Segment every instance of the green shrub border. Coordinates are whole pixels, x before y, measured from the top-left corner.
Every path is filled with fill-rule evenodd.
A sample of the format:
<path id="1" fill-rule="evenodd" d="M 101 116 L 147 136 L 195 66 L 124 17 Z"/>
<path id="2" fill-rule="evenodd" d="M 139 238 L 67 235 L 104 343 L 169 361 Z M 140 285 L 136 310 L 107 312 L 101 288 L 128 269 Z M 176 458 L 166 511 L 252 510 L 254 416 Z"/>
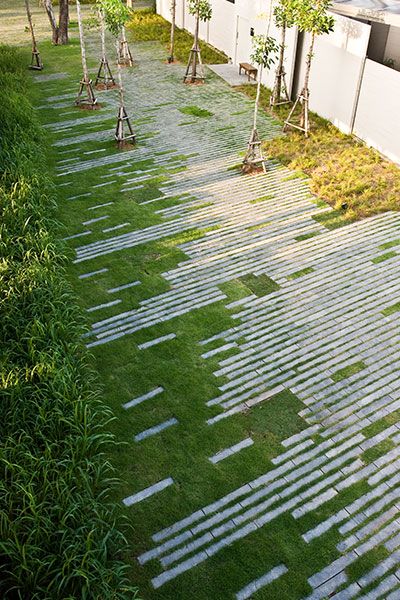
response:
<path id="1" fill-rule="evenodd" d="M 101 402 L 95 375 L 91 369 L 87 353 L 80 341 L 85 325 L 65 276 L 65 249 L 57 240 L 58 225 L 55 221 L 55 189 L 47 173 L 44 134 L 28 98 L 29 80 L 26 74 L 26 55 L 20 50 L 0 45 L 0 287 L 0 396 L 0 465 L 0 598 L 43 600 L 51 599 L 132 600 L 137 592 L 128 582 L 126 567 L 122 559 L 126 548 L 118 510 L 110 498 L 115 482 L 112 469 L 105 456 L 108 444 L 116 444 L 107 430 L 112 414 Z"/>

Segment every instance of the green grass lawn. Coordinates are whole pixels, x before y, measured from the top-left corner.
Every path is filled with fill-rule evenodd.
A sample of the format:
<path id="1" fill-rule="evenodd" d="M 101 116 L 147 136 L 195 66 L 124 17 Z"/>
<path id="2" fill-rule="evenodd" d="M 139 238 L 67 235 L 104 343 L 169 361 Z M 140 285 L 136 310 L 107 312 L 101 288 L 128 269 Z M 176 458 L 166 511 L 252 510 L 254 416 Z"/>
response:
<path id="1" fill-rule="evenodd" d="M 217 368 L 217 359 L 205 360 L 201 358 L 202 349 L 198 342 L 232 325 L 233 321 L 223 302 L 173 321 L 173 330 L 178 337 L 170 343 L 139 351 L 136 344 L 170 333 L 171 323 L 155 326 L 114 342 L 111 353 L 108 344 L 93 350 L 93 365 L 100 374 L 103 398 L 112 409 L 115 419 L 110 426 L 120 444 L 109 456 L 122 481 L 115 494 L 115 500 L 119 506 L 122 498 L 163 478 L 169 472 L 177 484 L 164 493 L 164 500 L 158 510 L 150 513 L 145 503 L 137 505 L 135 511 L 128 511 L 131 526 L 127 535 L 131 550 L 125 558 L 132 565 L 131 578 L 139 586 L 143 597 L 176 598 L 186 599 L 195 585 L 197 599 L 225 599 L 228 588 L 233 592 L 245 584 L 255 562 L 265 571 L 268 566 L 267 558 L 276 544 L 289 549 L 293 565 L 304 553 L 305 548 L 297 547 L 290 541 L 298 538 L 298 525 L 287 517 L 274 524 L 268 540 L 260 533 L 237 549 L 224 551 L 212 565 L 204 565 L 177 584 L 166 585 L 156 595 L 148 587 L 149 576 L 154 574 L 153 564 L 140 569 L 135 557 L 147 549 L 149 535 L 190 511 L 228 492 L 271 468 L 270 459 L 279 452 L 281 440 L 302 430 L 304 422 L 297 414 L 302 405 L 296 397 L 286 392 L 245 415 L 222 421 L 211 429 L 205 422 L 211 415 L 203 400 L 216 395 L 223 380 L 216 380 L 212 372 Z M 110 300 L 107 290 L 121 282 L 140 280 L 142 285 L 118 293 L 126 310 L 138 307 L 139 301 L 168 290 L 168 284 L 160 274 L 174 267 L 186 257 L 177 245 L 205 234 L 195 229 L 185 234 L 150 243 L 125 251 L 123 261 L 117 253 L 75 266 L 70 264 L 66 271 L 83 310 Z M 161 194 L 158 187 L 175 163 L 171 158 L 170 165 L 160 172 L 141 190 L 121 193 L 120 188 L 124 178 L 106 188 L 103 201 L 112 199 L 115 204 L 107 208 L 108 220 L 91 226 L 93 234 L 84 239 L 84 243 L 94 240 L 102 227 L 109 227 L 128 220 L 139 229 L 160 223 L 160 219 L 152 205 L 143 203 Z M 81 221 L 97 216 L 98 211 L 88 212 L 86 199 L 66 200 L 98 183 L 104 171 L 100 168 L 66 178 L 73 184 L 59 189 L 59 221 L 68 227 L 61 234 L 69 235 L 82 230 Z M 61 69 L 67 72 L 71 83 L 79 78 L 79 49 L 75 40 L 69 47 L 57 48 L 43 44 L 48 73 Z M 279 287 L 267 277 L 255 278 L 250 276 L 221 286 L 231 301 L 252 293 L 264 295 Z M 118 152 L 111 140 L 104 142 L 84 142 L 65 155 L 49 152 L 48 160 L 55 166 L 55 161 L 69 156 L 86 158 L 83 153 L 105 148 L 108 154 Z M 209 456 L 249 436 L 256 442 L 252 447 L 214 467 L 208 460 Z M 172 416 L 178 419 L 179 425 L 132 447 L 132 436 Z M 120 405 L 148 391 L 150 381 L 166 390 L 159 398 L 127 413 Z M 284 586 L 286 597 L 296 598 L 306 591 L 305 570 L 303 579 Z M 43 124 L 50 124 L 58 121 L 60 109 L 49 108 L 39 111 Z M 92 281 L 78 279 L 77 274 L 106 267 L 108 271 Z M 43 103 L 49 92 L 47 86 L 36 85 L 34 91 L 37 104 Z M 51 82 L 51 94 L 55 96 L 64 92 L 65 80 Z M 319 561 L 313 550 L 307 554 L 310 574 Z M 139 161 L 130 167 L 139 171 L 153 167 L 150 161 Z M 49 143 L 72 134 L 48 133 Z M 76 110 L 76 117 L 90 119 L 94 113 Z M 174 205 L 186 199 L 177 197 L 160 206 Z M 113 307 L 101 311 L 101 318 L 112 316 Z M 91 131 L 89 124 L 79 126 L 79 134 Z M 232 570 L 239 562 L 243 567 L 233 578 Z M 100 318 L 93 312 L 88 318 L 92 323 Z M 198 110 L 189 105 L 190 114 L 198 114 Z M 97 64 L 91 59 L 91 69 Z"/>

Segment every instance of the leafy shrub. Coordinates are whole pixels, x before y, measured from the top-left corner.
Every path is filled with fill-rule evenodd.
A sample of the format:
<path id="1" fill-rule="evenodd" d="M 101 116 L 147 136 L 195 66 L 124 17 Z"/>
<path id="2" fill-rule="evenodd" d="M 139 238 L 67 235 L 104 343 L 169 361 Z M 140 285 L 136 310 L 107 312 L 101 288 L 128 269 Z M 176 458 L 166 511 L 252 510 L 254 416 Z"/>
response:
<path id="1" fill-rule="evenodd" d="M 95 376 L 90 369 L 86 352 L 80 341 L 84 326 L 71 291 L 65 280 L 63 247 L 57 242 L 57 224 L 54 220 L 55 198 L 54 189 L 46 173 L 43 134 L 28 100 L 25 78 L 25 56 L 16 50 L 0 45 L 0 102 L 2 117 L 0 121 L 0 304 L 0 396 L 0 435 L 2 442 L 0 457 L 0 592 L 1 598 L 42 600 L 68 598 L 98 600 L 134 599 L 136 590 L 128 586 L 121 553 L 126 547 L 116 510 L 108 499 L 114 482 L 112 470 L 104 455 L 107 445 L 115 443 L 106 430 L 111 414 L 100 401 Z"/>

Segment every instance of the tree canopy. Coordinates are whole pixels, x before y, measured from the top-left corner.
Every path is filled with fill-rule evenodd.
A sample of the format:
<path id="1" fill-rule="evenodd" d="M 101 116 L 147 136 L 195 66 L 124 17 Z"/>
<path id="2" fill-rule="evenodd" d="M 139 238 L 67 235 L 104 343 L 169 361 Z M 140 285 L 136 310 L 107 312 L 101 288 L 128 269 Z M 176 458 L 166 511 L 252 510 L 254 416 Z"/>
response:
<path id="1" fill-rule="evenodd" d="M 276 41 L 273 37 L 265 35 L 257 35 L 253 37 L 253 51 L 251 55 L 251 60 L 257 64 L 265 68 L 270 68 L 275 61 L 278 50 L 278 46 Z"/>
<path id="2" fill-rule="evenodd" d="M 331 0 L 288 0 L 293 3 L 294 17 L 294 21 L 300 31 L 305 31 L 315 35 L 319 35 L 328 33 L 334 29 L 334 16 L 327 14 L 327 12 L 331 6 Z"/>
<path id="3" fill-rule="evenodd" d="M 196 16 L 198 15 L 199 19 L 205 22 L 210 20 L 212 15 L 212 7 L 209 0 L 187 0 L 188 8 L 190 14 Z"/>
<path id="4" fill-rule="evenodd" d="M 96 4 L 99 9 L 103 12 L 106 25 L 113 35 L 118 36 L 122 28 L 130 17 L 131 11 L 121 0 L 97 0 Z"/>

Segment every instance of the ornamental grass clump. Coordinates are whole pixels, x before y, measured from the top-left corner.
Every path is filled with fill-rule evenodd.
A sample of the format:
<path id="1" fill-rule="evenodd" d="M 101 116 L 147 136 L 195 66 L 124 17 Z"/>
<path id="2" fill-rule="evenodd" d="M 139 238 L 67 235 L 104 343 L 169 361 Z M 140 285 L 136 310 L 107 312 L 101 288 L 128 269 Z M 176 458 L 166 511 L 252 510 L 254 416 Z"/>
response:
<path id="1" fill-rule="evenodd" d="M 25 77 L 25 57 L 17 50 L 0 46 L 0 104 L 2 111 L 0 126 L 0 344 L 1 377 L 0 430 L 1 443 L 0 461 L 0 598 L 40 600 L 70 598 L 101 600 L 134 598 L 137 591 L 127 584 L 126 570 L 120 556 L 126 547 L 118 516 L 109 498 L 114 482 L 112 469 L 105 457 L 107 446 L 115 443 L 107 431 L 111 415 L 101 402 L 95 378 L 80 340 L 84 327 L 81 315 L 64 275 L 64 250 L 57 241 L 57 224 L 54 220 L 54 189 L 46 173 L 43 135 L 27 97 Z"/>

